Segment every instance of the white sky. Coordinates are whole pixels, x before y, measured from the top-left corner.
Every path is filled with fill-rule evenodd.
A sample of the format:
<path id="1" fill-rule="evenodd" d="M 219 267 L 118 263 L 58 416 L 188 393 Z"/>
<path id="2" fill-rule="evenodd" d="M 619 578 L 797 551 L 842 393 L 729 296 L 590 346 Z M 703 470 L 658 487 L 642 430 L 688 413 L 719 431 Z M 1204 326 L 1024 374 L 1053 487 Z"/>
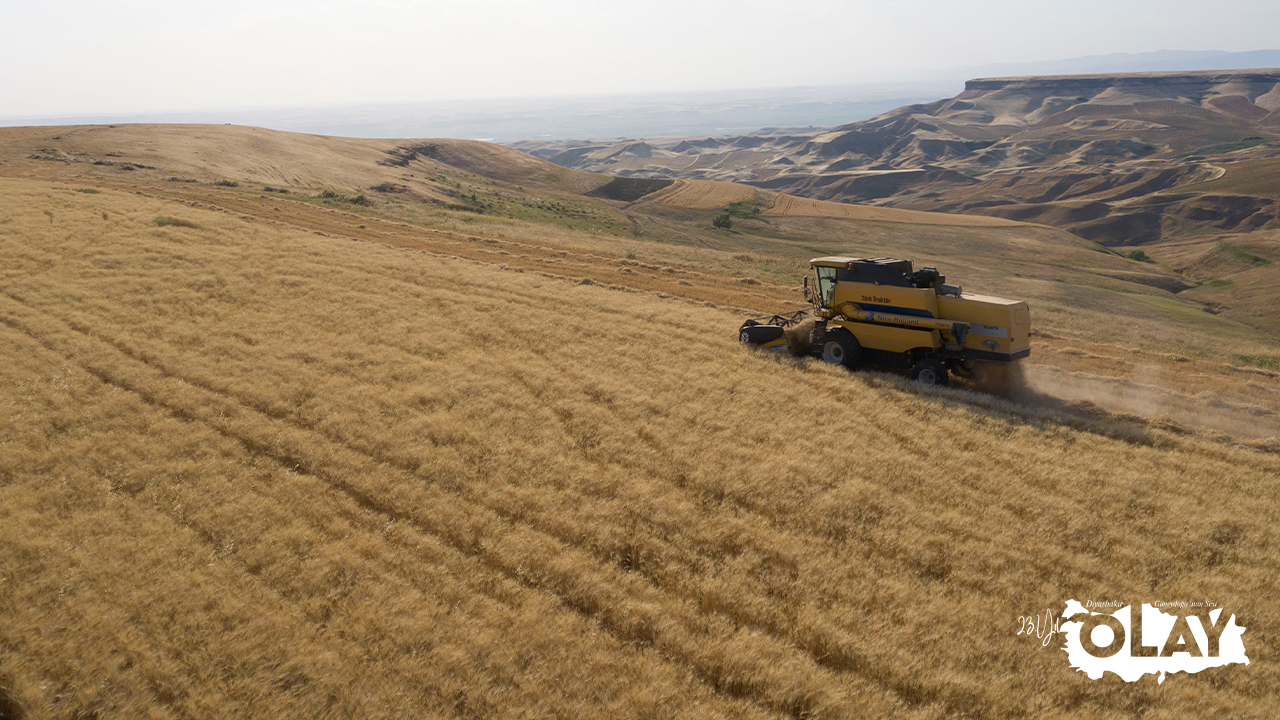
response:
<path id="1" fill-rule="evenodd" d="M 0 117 L 437 100 L 462 98 L 610 94 L 754 87 L 776 87 L 872 81 L 911 70 L 1068 58 L 1117 52 L 1138 53 L 1163 49 L 1245 51 L 1280 46 L 1280 3 L 1275 0 L 1017 0 L 919 0 L 912 2 L 809 0 L 635 0 L 626 3 L 571 0 L 372 0 L 367 2 L 275 0 L 113 0 L 0 0 Z"/>

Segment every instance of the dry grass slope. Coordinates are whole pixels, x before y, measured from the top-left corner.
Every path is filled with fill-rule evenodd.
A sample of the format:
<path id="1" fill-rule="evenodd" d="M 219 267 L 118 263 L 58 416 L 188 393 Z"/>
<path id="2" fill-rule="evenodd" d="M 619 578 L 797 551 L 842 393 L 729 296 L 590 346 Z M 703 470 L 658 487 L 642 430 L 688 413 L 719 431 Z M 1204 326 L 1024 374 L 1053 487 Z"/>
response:
<path id="1" fill-rule="evenodd" d="M 834 218 L 853 220 L 906 223 L 921 225 L 940 225 L 962 227 L 1010 227 L 1022 224 L 1007 219 L 984 216 L 934 213 L 825 201 L 779 194 L 764 214 L 771 215 Z"/>
<path id="2" fill-rule="evenodd" d="M 766 216 L 789 217 L 814 217 L 852 220 L 962 227 L 1014 227 L 1022 224 L 1008 219 L 984 216 L 935 213 L 832 202 L 762 191 L 746 185 L 717 181 L 680 179 L 675 181 L 671 187 L 648 198 L 644 202 L 657 202 L 671 206 L 699 210 L 722 210 L 731 203 L 763 198 L 766 207 L 763 212 Z"/>
<path id="3" fill-rule="evenodd" d="M 372 141 L 289 134 L 228 126 L 116 126 L 65 128 L 13 128 L 0 130 L 0 176 L 59 180 L 85 193 L 111 188 L 223 211 L 260 223 L 410 248 L 564 278 L 706 302 L 756 315 L 799 306 L 798 277 L 814 255 L 850 253 L 909 257 L 923 265 L 935 264 L 968 288 L 1028 300 L 1036 311 L 1036 365 L 1048 364 L 1037 386 L 1074 399 L 1072 411 L 1093 414 L 1093 404 L 1193 432 L 1209 430 L 1242 439 L 1280 436 L 1280 354 L 1260 329 L 1273 329 L 1274 303 L 1267 302 L 1275 251 L 1260 232 L 1251 241 L 1202 239 L 1151 252 L 1184 274 L 1123 257 L 1073 235 L 1041 226 L 797 199 L 724 183 L 678 184 L 634 202 L 606 200 L 581 191 L 607 179 L 569 171 L 507 149 L 475 142 L 430 140 Z M 712 231 L 710 221 L 734 197 L 765 213 L 740 215 L 730 232 Z M 662 202 L 669 194 L 712 209 L 692 209 Z M 1189 276 L 1202 285 L 1183 292 Z M 162 215 L 157 224 L 182 220 Z"/>
<path id="4" fill-rule="evenodd" d="M 1146 427 L 1124 428 L 958 391 L 922 392 L 889 377 L 776 359 L 738 347 L 729 331 L 741 316 L 661 292 L 621 292 L 477 252 L 487 243 L 437 235 L 430 247 L 409 229 L 363 222 L 375 243 L 332 236 L 347 216 L 316 209 L 322 232 L 108 189 L 92 195 L 40 180 L 1 180 L 0 342 L 8 349 L 0 378 L 0 669 L 6 701 L 24 717 L 138 716 L 349 717 L 1082 717 L 1271 716 L 1280 686 L 1274 640 L 1280 457 Z M 1017 619 L 1071 598 L 1211 598 L 1238 614 L 1253 664 L 1132 685 L 1070 672 L 1060 651 L 1016 634 Z M 550 262 L 551 250 L 520 262 Z"/>
<path id="5" fill-rule="evenodd" d="M 250 127 L 170 124 L 143 125 L 49 127 L 0 129 L 0 145 L 8 156 L 43 160 L 38 176 L 121 178 L 121 162 L 132 170 L 162 169 L 164 176 L 212 182 L 220 180 L 302 189 L 327 188 L 354 193 L 387 183 L 401 185 L 427 199 L 448 200 L 428 174 L 444 168 L 535 188 L 582 193 L 604 184 L 609 178 L 558 166 L 497 145 L 475 141 L 442 139 L 432 141 L 347 138 L 290 133 Z"/>

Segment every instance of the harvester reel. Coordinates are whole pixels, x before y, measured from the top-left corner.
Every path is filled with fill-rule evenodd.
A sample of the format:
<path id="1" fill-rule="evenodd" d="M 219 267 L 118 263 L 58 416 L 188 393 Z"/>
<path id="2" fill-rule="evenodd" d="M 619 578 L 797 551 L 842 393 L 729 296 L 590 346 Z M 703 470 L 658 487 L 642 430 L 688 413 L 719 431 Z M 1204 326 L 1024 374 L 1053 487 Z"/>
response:
<path id="1" fill-rule="evenodd" d="M 811 309 L 806 309 L 787 313 L 749 319 L 745 321 L 739 330 L 739 341 L 745 344 L 760 346 L 770 343 L 784 336 L 787 329 L 791 328 L 813 316 Z"/>

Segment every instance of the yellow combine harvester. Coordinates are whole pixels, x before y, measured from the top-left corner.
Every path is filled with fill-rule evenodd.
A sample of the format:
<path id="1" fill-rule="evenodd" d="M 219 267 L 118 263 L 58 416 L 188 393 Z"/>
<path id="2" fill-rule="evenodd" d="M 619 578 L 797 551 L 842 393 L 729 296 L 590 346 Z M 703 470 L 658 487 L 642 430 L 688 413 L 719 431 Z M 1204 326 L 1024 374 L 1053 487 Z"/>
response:
<path id="1" fill-rule="evenodd" d="M 980 363 L 1009 363 L 1030 356 L 1030 313 L 1027 303 L 963 292 L 959 286 L 947 284 L 936 268 L 913 270 L 911 261 L 886 258 L 821 257 L 809 261 L 815 273 L 805 279 L 805 296 L 813 308 L 788 314 L 747 320 L 740 329 L 740 341 L 767 349 L 782 350 L 792 346 L 785 330 L 811 318 L 815 321 L 808 342 L 812 352 L 828 363 L 853 367 L 865 362 L 911 370 L 912 377 L 925 385 L 945 385 L 950 373 L 969 378 L 979 371 Z"/>

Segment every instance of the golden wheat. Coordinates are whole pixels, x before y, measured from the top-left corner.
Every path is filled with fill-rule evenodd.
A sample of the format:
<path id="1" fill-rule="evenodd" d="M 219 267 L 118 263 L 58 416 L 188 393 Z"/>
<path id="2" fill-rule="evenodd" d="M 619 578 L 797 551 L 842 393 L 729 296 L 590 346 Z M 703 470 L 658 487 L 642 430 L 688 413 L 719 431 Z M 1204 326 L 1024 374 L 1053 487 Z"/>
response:
<path id="1" fill-rule="evenodd" d="M 7 215 L 0 223 L 0 336 L 4 345 L 0 452 L 0 670 L 8 697 L 27 717 L 99 716 L 800 717 L 902 716 L 1079 717 L 1196 712 L 1263 717 L 1275 706 L 1278 679 L 1269 632 L 1280 618 L 1269 598 L 1278 571 L 1274 529 L 1280 457 L 1146 427 L 1117 426 L 955 389 L 924 392 L 891 375 L 856 373 L 749 351 L 735 343 L 736 314 L 646 292 L 629 292 L 500 267 L 498 262 L 327 236 L 118 192 L 87 195 L 44 183 L 0 181 Z M 1081 596 L 1141 597 L 1211 598 L 1237 613 L 1254 664 L 1134 686 L 1071 672 L 1060 651 L 1016 635 L 1017 618 Z M 449 237 L 459 251 L 486 243 Z M 195 224 L 156 226 L 156 217 Z"/>

